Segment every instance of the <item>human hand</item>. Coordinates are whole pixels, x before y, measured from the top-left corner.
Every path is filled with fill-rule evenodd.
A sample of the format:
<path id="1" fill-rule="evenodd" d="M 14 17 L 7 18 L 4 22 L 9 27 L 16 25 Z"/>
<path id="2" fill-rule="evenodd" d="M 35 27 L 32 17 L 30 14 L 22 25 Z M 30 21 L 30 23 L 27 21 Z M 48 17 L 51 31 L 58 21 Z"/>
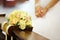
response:
<path id="1" fill-rule="evenodd" d="M 42 6 L 36 6 L 35 9 L 35 13 L 36 17 L 43 17 L 46 13 L 48 10 L 45 8 L 40 7 Z"/>
<path id="2" fill-rule="evenodd" d="M 43 15 L 43 8 L 40 6 L 36 6 L 35 9 L 35 13 L 36 17 L 42 17 Z"/>

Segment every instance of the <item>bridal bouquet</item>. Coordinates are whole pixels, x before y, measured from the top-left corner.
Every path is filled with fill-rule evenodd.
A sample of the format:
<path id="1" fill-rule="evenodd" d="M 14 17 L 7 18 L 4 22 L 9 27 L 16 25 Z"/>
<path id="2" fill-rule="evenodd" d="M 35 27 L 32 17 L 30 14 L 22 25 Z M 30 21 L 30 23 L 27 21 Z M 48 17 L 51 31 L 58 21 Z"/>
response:
<path id="1" fill-rule="evenodd" d="M 30 16 L 28 16 L 27 12 L 15 10 L 9 14 L 7 18 L 8 22 L 7 20 L 8 24 L 13 25 L 17 25 L 15 26 L 19 25 L 19 27 L 22 31 L 23 30 L 27 27 L 32 27 L 32 21 Z"/>

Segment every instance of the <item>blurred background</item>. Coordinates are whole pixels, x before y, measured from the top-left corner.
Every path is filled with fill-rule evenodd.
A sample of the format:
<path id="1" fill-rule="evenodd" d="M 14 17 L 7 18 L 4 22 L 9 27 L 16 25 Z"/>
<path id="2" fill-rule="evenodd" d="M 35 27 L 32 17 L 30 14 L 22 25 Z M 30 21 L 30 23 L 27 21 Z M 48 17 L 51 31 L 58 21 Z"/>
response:
<path id="1" fill-rule="evenodd" d="M 48 11 L 46 15 L 42 18 L 37 18 L 35 15 L 35 1 L 34 0 L 30 0 L 28 1 L 27 1 L 23 3 L 17 3 L 15 7 L 10 8 L 6 8 L 2 6 L 4 5 L 0 5 L 0 14 L 5 13 L 6 15 L 6 16 L 11 12 L 14 10 L 20 10 L 28 12 L 28 13 L 32 18 L 32 24 L 34 28 L 33 31 L 45 37 L 46 37 L 51 40 L 60 40 L 60 1 Z M 45 1 L 47 0 L 43 0 L 41 1 L 40 2 L 42 7 L 44 7 L 51 1 L 49 0 Z M 4 18 L 0 18 L 0 22 L 3 22 Z"/>

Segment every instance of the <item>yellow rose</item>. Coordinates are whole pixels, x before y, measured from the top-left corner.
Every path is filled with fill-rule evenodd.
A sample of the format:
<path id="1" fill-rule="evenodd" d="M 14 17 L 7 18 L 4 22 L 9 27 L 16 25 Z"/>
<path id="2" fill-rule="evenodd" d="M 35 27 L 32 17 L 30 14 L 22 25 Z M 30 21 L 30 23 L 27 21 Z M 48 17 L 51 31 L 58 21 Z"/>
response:
<path id="1" fill-rule="evenodd" d="M 31 18 L 32 17 L 28 16 L 28 14 L 26 12 L 22 11 L 14 10 L 16 11 L 11 12 L 8 16 L 9 21 L 7 22 L 12 25 L 17 24 L 17 22 L 19 22 L 18 25 L 20 25 L 19 28 L 23 30 L 26 28 L 26 25 L 32 25 Z"/>
<path id="2" fill-rule="evenodd" d="M 23 30 L 27 27 L 26 26 L 25 21 L 21 20 L 20 19 L 19 26 L 20 24 L 19 28 Z"/>

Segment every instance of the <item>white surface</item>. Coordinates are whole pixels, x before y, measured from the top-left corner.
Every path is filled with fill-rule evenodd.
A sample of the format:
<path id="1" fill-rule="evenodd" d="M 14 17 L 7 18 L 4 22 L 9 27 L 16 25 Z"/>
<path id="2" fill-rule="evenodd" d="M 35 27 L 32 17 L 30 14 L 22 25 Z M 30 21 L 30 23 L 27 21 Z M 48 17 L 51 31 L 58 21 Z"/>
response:
<path id="1" fill-rule="evenodd" d="M 7 16 L 10 12 L 13 11 L 14 9 L 21 10 L 28 12 L 29 15 L 32 17 L 32 23 L 34 28 L 33 31 L 39 33 L 41 35 L 45 36 L 45 37 L 49 38 L 50 40 L 60 40 L 60 2 L 57 3 L 57 5 L 55 5 L 53 8 L 50 9 L 49 11 L 47 12 L 46 16 L 44 16 L 43 18 L 37 18 L 35 17 L 35 13 L 34 12 L 35 9 L 34 9 L 34 0 L 30 0 L 30 1 L 23 3 L 22 4 L 18 3 L 15 7 L 12 7 L 12 8 L 4 8 L 2 6 L 0 6 L 0 12 L 6 12 Z M 44 4 L 45 6 L 46 4 Z M 46 3 L 46 2 L 45 3 Z"/>
<path id="2" fill-rule="evenodd" d="M 33 26 L 35 27 L 34 30 L 36 32 L 50 39 L 51 40 L 60 40 L 60 0 L 55 6 L 48 11 L 46 15 L 42 18 L 37 19 L 37 17 L 34 21 L 33 19 Z"/>

